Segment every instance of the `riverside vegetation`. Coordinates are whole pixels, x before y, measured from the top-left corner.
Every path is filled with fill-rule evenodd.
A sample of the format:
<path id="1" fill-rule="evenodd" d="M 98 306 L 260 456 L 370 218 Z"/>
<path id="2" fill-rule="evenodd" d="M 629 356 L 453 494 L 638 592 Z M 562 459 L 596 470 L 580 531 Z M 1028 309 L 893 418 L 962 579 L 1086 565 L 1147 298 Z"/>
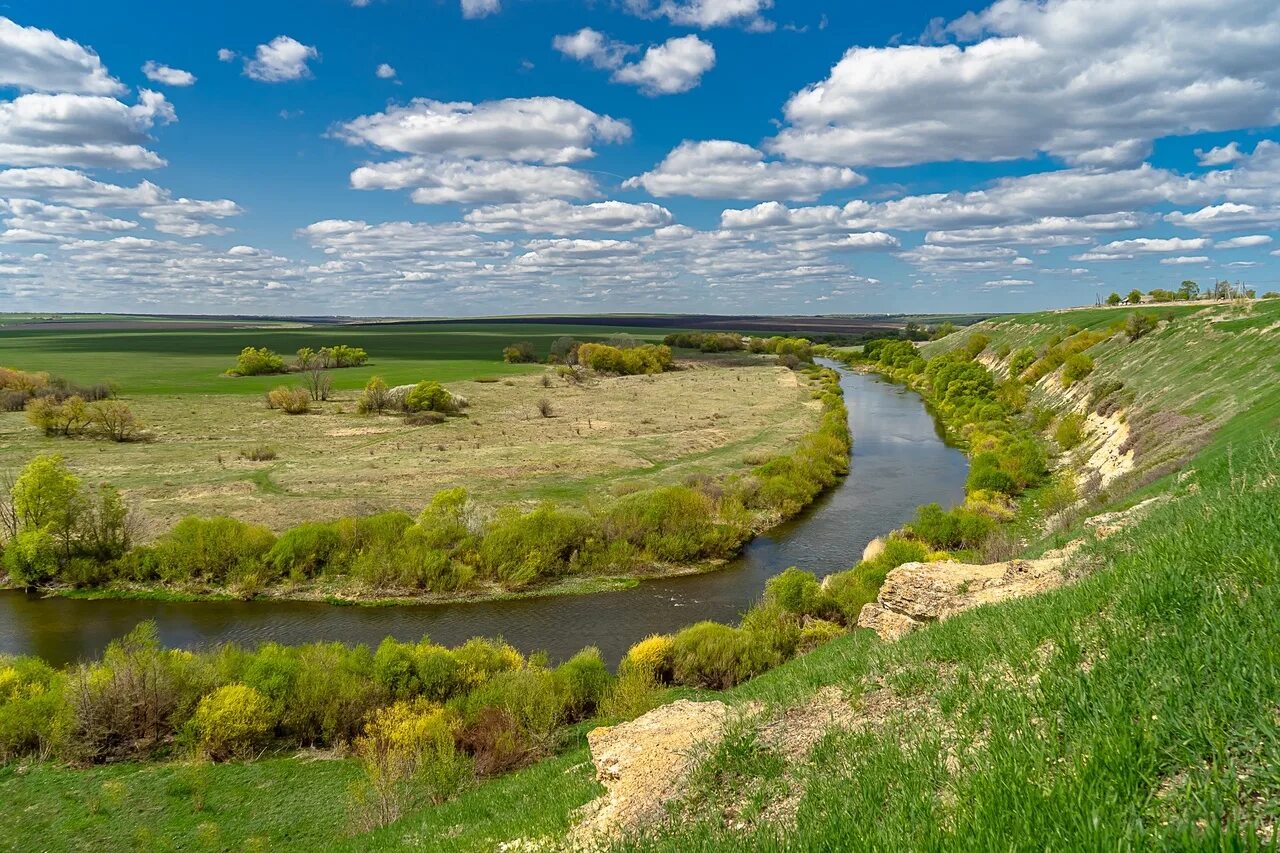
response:
<path id="1" fill-rule="evenodd" d="M 802 437 L 792 451 L 760 462 L 743 475 L 693 477 L 687 484 L 644 489 L 577 510 L 544 502 L 529 511 L 513 505 L 492 511 L 476 504 L 462 487 L 438 492 L 416 517 L 398 511 L 297 525 L 276 536 L 266 527 L 228 517 L 187 517 L 149 544 L 138 545 L 128 513 L 116 513 L 106 534 L 79 478 L 56 456 L 37 458 L 18 479 L 8 502 L 9 535 L 2 561 L 11 583 L 30 587 L 67 584 L 78 587 L 158 583 L 190 593 L 225 592 L 248 597 L 273 587 L 279 595 L 319 580 L 329 592 L 404 595 L 495 589 L 510 591 L 568 576 L 634 573 L 725 558 L 754 533 L 796 513 L 847 470 L 848 440 L 845 411 L 834 372 L 806 367 L 821 412 L 817 430 Z M 463 404 L 436 382 L 424 381 L 400 393 L 405 410 L 455 413 Z M 360 403 L 367 412 L 380 411 L 393 395 L 375 380 L 368 382 Z M 586 343 L 575 351 L 586 358 L 637 351 L 643 364 L 654 348 L 623 349 Z M 102 485 L 100 499 L 122 504 L 117 491 Z M 288 410 L 284 398 L 270 402 Z"/>
<path id="2" fill-rule="evenodd" d="M 1280 699 L 1273 614 L 1280 585 L 1279 451 L 1269 436 L 1280 422 L 1275 309 L 1252 305 L 1156 314 L 1148 332 L 1133 338 L 1108 311 L 1034 315 L 990 322 L 916 350 L 891 341 L 840 357 L 908 382 L 923 392 L 973 460 L 967 500 L 960 508 L 926 507 L 873 558 L 822 583 L 798 569 L 782 573 L 738 627 L 706 623 L 634 646 L 602 695 L 604 720 L 630 717 L 655 704 L 665 683 L 719 690 L 741 718 L 693 772 L 671 820 L 621 846 L 670 848 L 817 847 L 839 839 L 876 846 L 1192 846 L 1249 847 L 1272 839 L 1280 798 L 1272 710 Z M 370 760 L 398 712 L 368 719 L 358 760 L 312 773 L 288 757 L 238 765 L 165 765 L 151 781 L 129 781 L 114 771 L 36 770 L 4 788 L 24 799 L 24 833 L 48 826 L 36 803 L 50 796 L 109 798 L 125 788 L 159 808 L 174 835 L 216 835 L 220 844 L 283 843 L 350 824 L 343 787 L 354 780 L 366 805 L 384 778 L 409 779 Z M 438 780 L 474 779 L 475 766 L 461 774 L 436 733 L 411 741 L 413 812 L 390 827 L 351 839 L 352 848 L 483 849 L 520 837 L 554 845 L 572 823 L 574 810 L 596 795 L 578 730 L 569 726 L 556 746 L 562 754 L 500 779 L 456 787 L 454 800 L 435 806 Z M 888 645 L 862 631 L 841 637 L 856 602 L 869 600 L 893 564 L 944 557 L 934 549 L 1002 558 L 1077 538 L 1084 515 L 1156 494 L 1166 501 L 1118 536 L 1085 545 L 1077 558 L 1085 579 L 1042 597 L 967 613 Z M 305 831 L 280 808 L 258 818 L 228 788 L 252 777 L 283 792 L 290 776 L 312 781 L 306 800 L 314 809 Z M 767 737 L 832 689 L 850 724 L 825 723 L 817 739 L 798 751 Z M 1094 465 L 1107 418 L 1129 427 L 1116 451 L 1129 464 L 1100 474 Z M 142 828 L 107 805 L 93 824 L 123 839 Z M 1094 368 L 1067 382 L 1063 368 L 1075 354 L 1088 354 Z M 1089 416 L 1051 458 L 1062 422 L 1077 422 L 1083 409 Z M 432 704 L 417 731 L 436 732 L 442 705 Z M 204 798 L 217 798 L 224 811 L 205 817 Z"/>

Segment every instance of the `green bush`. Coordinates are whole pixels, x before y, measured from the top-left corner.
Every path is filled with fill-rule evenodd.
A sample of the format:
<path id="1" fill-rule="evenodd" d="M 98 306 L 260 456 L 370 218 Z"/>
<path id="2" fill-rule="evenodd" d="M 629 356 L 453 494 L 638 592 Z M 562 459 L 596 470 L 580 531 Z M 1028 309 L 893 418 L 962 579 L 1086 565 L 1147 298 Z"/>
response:
<path id="1" fill-rule="evenodd" d="M 788 612 L 801 616 L 821 616 L 828 613 L 833 609 L 834 603 L 822 588 L 817 578 L 811 573 L 793 566 L 767 580 L 765 588 L 765 599 L 776 603 Z"/>
<path id="2" fill-rule="evenodd" d="M 726 689 L 768 669 L 770 651 L 756 646 L 750 633 L 741 629 L 709 621 L 703 621 L 686 628 L 675 635 L 672 653 L 674 682 L 681 685 L 711 689 Z"/>
<path id="3" fill-rule="evenodd" d="M 991 518 L 962 507 L 955 507 L 945 512 L 938 503 L 931 503 L 918 508 L 915 519 L 906 526 L 910 533 L 936 550 L 952 550 L 960 548 L 977 548 L 996 525 Z"/>
<path id="4" fill-rule="evenodd" d="M 1065 387 L 1069 387 L 1075 383 L 1087 377 L 1094 370 L 1094 360 L 1085 353 L 1077 353 L 1066 359 L 1062 371 L 1062 382 Z"/>
<path id="5" fill-rule="evenodd" d="M 418 383 L 408 391 L 404 398 L 404 405 L 409 412 L 435 411 L 444 414 L 452 413 L 455 409 L 453 397 L 438 381 L 424 380 Z"/>
<path id="6" fill-rule="evenodd" d="M 647 344 L 625 349 L 600 343 L 584 343 L 579 346 L 577 352 L 578 363 L 599 372 L 629 375 L 662 373 L 673 365 L 670 348 L 664 345 Z"/>
<path id="7" fill-rule="evenodd" d="M 208 757 L 215 761 L 251 757 L 264 742 L 276 722 L 269 701 L 261 693 L 243 684 L 231 684 L 219 688 L 200 701 L 193 720 L 194 727 L 198 733 L 200 749 Z"/>
<path id="8" fill-rule="evenodd" d="M 1054 436 L 1056 442 L 1062 450 L 1071 450 L 1080 444 L 1084 437 L 1084 417 L 1077 412 L 1071 412 L 1064 415 L 1059 421 L 1055 429 Z"/>
<path id="9" fill-rule="evenodd" d="M 1009 368 L 1010 376 L 1016 378 L 1021 376 L 1036 360 L 1036 355 L 1034 350 L 1030 348 L 1022 348 L 1013 353 L 1009 363 Z"/>
<path id="10" fill-rule="evenodd" d="M 226 517 L 202 518 L 188 517 L 183 519 L 167 534 L 157 541 L 153 549 L 155 567 L 162 579 L 168 581 L 200 580 L 213 584 L 231 583 L 256 579 L 265 580 L 270 573 L 266 566 L 265 559 L 275 544 L 275 537 L 267 528 Z"/>
<path id="11" fill-rule="evenodd" d="M 237 358 L 235 366 L 227 372 L 236 376 L 249 376 L 285 373 L 285 362 L 282 356 L 265 347 L 259 348 L 247 346 L 241 352 Z"/>
<path id="12" fill-rule="evenodd" d="M 290 528 L 281 534 L 265 557 L 265 561 L 275 577 L 291 576 L 298 578 L 311 578 L 323 572 L 330 564 L 334 556 L 342 546 L 342 537 L 334 523 L 308 522 Z"/>
<path id="13" fill-rule="evenodd" d="M 526 514 L 513 507 L 501 511 L 487 530 L 479 548 L 480 565 L 485 573 L 510 588 L 517 588 L 538 579 L 562 574 L 568 569 L 572 558 L 585 543 L 591 527 L 590 519 L 582 512 L 560 509 L 549 502 Z"/>
<path id="14" fill-rule="evenodd" d="M 539 360 L 532 344 L 528 342 L 518 342 L 505 347 L 502 352 L 504 362 L 513 364 L 526 363 L 533 363 Z"/>
<path id="15" fill-rule="evenodd" d="M 875 600 L 879 590 L 890 570 L 908 562 L 922 562 L 928 559 L 929 549 L 921 542 L 902 538 L 895 535 L 887 539 L 881 552 L 871 560 L 862 561 L 852 569 L 830 575 L 826 581 L 827 592 L 836 603 L 847 624 L 854 624 L 863 606 Z"/>
<path id="16" fill-rule="evenodd" d="M 585 719 L 593 715 L 612 684 L 612 679 L 597 648 L 591 647 L 581 651 L 557 668 L 554 673 L 563 701 L 566 715 L 569 721 Z"/>
<path id="17" fill-rule="evenodd" d="M 28 755 L 45 761 L 65 749 L 72 722 L 71 710 L 63 694 L 64 677 L 39 659 L 28 657 L 0 658 L 0 764 Z"/>

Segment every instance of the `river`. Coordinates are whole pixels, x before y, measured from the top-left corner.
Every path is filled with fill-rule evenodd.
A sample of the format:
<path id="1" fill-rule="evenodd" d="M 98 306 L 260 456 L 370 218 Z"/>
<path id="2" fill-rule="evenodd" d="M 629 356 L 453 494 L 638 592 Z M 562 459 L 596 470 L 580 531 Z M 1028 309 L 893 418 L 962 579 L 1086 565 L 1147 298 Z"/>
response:
<path id="1" fill-rule="evenodd" d="M 941 430 L 915 393 L 872 376 L 854 373 L 827 361 L 839 370 L 854 441 L 850 474 L 798 517 L 751 541 L 740 556 L 721 570 L 696 576 L 645 581 L 629 590 L 573 596 L 554 596 L 508 601 L 384 607 L 335 606 L 317 603 L 276 601 L 178 603 L 138 600 L 77 600 L 0 590 L 0 653 L 35 654 L 56 665 L 97 657 L 108 643 L 144 620 L 154 620 L 165 645 L 195 649 L 226 641 L 252 645 L 268 640 L 292 644 L 321 640 L 374 645 L 387 635 L 414 641 L 427 634 L 433 641 L 453 646 L 473 636 L 501 636 L 526 653 L 543 649 L 559 661 L 588 645 L 598 646 L 612 666 L 635 641 L 655 632 L 670 632 L 702 619 L 733 621 L 759 597 L 768 578 L 793 564 L 822 575 L 853 566 L 869 540 L 904 523 L 919 504 L 936 501 L 947 507 L 962 500 L 968 463 L 962 453 L 943 444 Z"/>

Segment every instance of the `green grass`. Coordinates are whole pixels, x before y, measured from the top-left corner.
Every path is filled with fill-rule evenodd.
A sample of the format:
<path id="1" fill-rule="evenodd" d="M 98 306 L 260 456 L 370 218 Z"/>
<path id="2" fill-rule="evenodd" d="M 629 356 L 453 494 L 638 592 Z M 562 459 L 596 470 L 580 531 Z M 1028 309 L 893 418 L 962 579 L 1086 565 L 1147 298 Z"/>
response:
<path id="1" fill-rule="evenodd" d="M 1262 439 L 1197 467 L 1198 492 L 1187 491 L 1126 533 L 1097 547 L 1096 558 L 1107 567 L 1079 583 L 1033 599 L 973 611 L 888 645 L 853 636 L 763 677 L 730 697 L 801 701 L 819 684 L 837 684 L 855 697 L 876 686 L 889 689 L 902 709 L 861 732 L 829 734 L 805 763 L 790 769 L 800 798 L 795 830 L 764 824 L 738 834 L 709 819 L 646 839 L 645 849 L 828 849 L 854 845 L 864 849 L 1246 849 L 1259 841 L 1255 829 L 1275 826 L 1280 815 L 1280 624 L 1273 616 L 1280 597 L 1280 503 L 1280 446 Z"/>
<path id="2" fill-rule="evenodd" d="M 353 761 L 270 758 L 250 763 L 215 765 L 206 764 L 112 765 L 82 770 L 42 765 L 1 767 L 0 772 L 0 849 L 88 851 L 167 850 L 326 850 L 347 831 L 347 787 L 360 773 Z"/>
<path id="3" fill-rule="evenodd" d="M 544 356 L 555 338 L 566 335 L 584 339 L 600 339 L 619 332 L 650 340 L 660 340 L 668 329 L 538 324 L 479 324 L 455 323 L 322 326 L 292 329 L 82 330 L 71 327 L 52 330 L 0 330 L 0 365 L 61 375 L 80 383 L 114 381 L 129 395 L 191 393 L 260 394 L 283 381 L 279 376 L 229 378 L 223 375 L 244 346 L 265 346 L 289 357 L 300 348 L 342 343 L 365 348 L 371 357 L 368 365 L 332 372 L 336 389 L 360 389 L 371 375 L 380 375 L 391 385 L 416 382 L 426 374 L 443 382 L 534 372 L 543 369 L 535 365 L 507 365 L 501 362 L 501 349 L 512 342 L 528 340 Z"/>

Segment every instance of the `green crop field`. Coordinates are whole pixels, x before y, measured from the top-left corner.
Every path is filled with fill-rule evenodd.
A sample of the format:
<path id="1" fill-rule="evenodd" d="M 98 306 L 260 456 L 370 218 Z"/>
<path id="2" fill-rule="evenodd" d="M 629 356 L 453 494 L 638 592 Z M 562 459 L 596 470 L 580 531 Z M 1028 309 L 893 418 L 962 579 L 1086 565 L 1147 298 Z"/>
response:
<path id="1" fill-rule="evenodd" d="M 125 394 L 260 394 L 281 382 L 281 376 L 228 378 L 224 374 L 244 346 L 266 347 L 288 356 L 301 348 L 343 344 L 365 348 L 371 357 L 368 365 L 334 372 L 334 386 L 339 389 L 357 389 L 372 375 L 380 375 L 391 385 L 417 381 L 427 374 L 443 382 L 540 370 L 537 366 L 502 364 L 501 349 L 514 341 L 529 341 L 544 355 L 555 338 L 566 335 L 582 339 L 602 339 L 617 332 L 648 340 L 659 340 L 669 329 L 591 326 L 471 324 L 463 323 L 404 325 L 330 325 L 296 328 L 159 329 L 79 329 L 73 325 L 55 329 L 0 329 L 0 365 L 61 375 L 77 383 L 116 382 Z"/>

